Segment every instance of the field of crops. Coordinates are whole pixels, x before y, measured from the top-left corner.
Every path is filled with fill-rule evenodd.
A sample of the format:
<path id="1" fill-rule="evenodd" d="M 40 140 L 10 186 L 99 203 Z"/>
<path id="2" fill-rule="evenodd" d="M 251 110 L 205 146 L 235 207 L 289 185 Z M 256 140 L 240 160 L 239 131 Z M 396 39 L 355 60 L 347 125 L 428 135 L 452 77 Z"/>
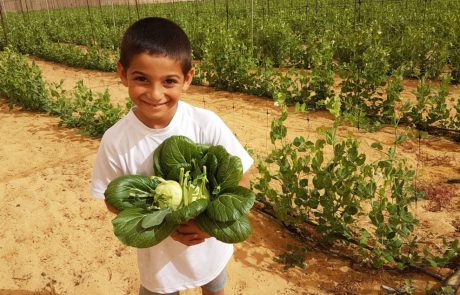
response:
<path id="1" fill-rule="evenodd" d="M 147 16 L 163 16 L 178 22 L 191 37 L 196 72 L 194 85 L 183 99 L 220 115 L 257 161 L 251 172 L 251 185 L 258 198 L 250 217 L 254 229 L 251 238 L 237 246 L 230 270 L 229 294 L 443 294 L 455 294 L 460 284 L 459 244 L 460 224 L 460 2 L 435 0 L 297 0 L 285 1 L 213 0 L 154 4 L 126 3 L 132 5 L 98 5 L 89 1 L 80 6 L 31 10 L 2 4 L 2 25 L 0 35 L 0 103 L 2 147 L 0 151 L 1 178 L 0 197 L 5 205 L 0 211 L 1 220 L 8 220 L 0 245 L 0 294 L 59 294 L 137 294 L 138 281 L 133 250 L 120 244 L 113 235 L 110 223 L 111 215 L 87 193 L 91 171 L 100 136 L 130 108 L 126 90 L 119 82 L 115 72 L 121 34 L 133 20 Z"/>

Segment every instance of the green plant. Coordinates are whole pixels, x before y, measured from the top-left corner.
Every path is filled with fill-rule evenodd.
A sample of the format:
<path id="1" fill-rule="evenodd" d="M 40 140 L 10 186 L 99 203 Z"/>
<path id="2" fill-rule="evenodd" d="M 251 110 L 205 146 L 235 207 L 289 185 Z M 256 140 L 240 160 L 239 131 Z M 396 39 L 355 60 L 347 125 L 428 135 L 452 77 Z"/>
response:
<path id="1" fill-rule="evenodd" d="M 406 120 L 415 126 L 418 130 L 428 130 L 429 127 L 436 123 L 444 123 L 450 118 L 450 111 L 447 106 L 446 100 L 448 93 L 448 87 L 451 79 L 450 76 L 445 76 L 441 82 L 441 85 L 437 93 L 433 94 L 432 88 L 425 78 L 421 79 L 417 87 L 416 97 L 417 101 L 408 115 Z"/>
<path id="2" fill-rule="evenodd" d="M 413 185 L 415 171 L 407 167 L 406 161 L 396 156 L 396 145 L 385 151 L 380 143 L 375 143 L 371 146 L 382 154 L 382 158 L 372 162 L 367 161 L 366 155 L 359 150 L 359 142 L 352 138 L 338 140 L 336 127 L 321 130 L 322 138 L 314 142 L 305 140 L 303 136 L 297 136 L 291 141 L 287 141 L 287 129 L 283 123 L 287 118 L 287 111 L 284 106 L 281 117 L 272 121 L 271 140 L 275 147 L 269 155 L 258 162 L 259 175 L 252 186 L 258 191 L 257 198 L 272 205 L 276 217 L 285 224 L 300 225 L 306 222 L 314 223 L 316 230 L 327 243 L 336 242 L 348 244 L 352 240 L 356 241 L 363 259 L 369 259 L 375 267 L 388 264 L 402 268 L 412 263 L 428 263 L 427 259 L 422 258 L 418 250 L 417 238 L 412 233 L 418 221 L 409 209 L 412 201 L 418 197 Z M 452 250 L 447 252 L 442 258 L 425 251 L 425 255 L 440 265 L 455 256 L 458 251 L 455 240 L 450 246 Z M 340 101 L 336 99 L 326 100 L 326 104 L 334 114 L 340 116 Z M 372 226 L 361 226 L 368 221 Z M 336 126 L 342 121 L 339 116 Z"/>
<path id="3" fill-rule="evenodd" d="M 160 242 L 171 233 L 175 226 L 195 217 L 205 209 L 209 201 L 209 195 L 206 190 L 202 190 L 206 175 L 196 179 L 192 182 L 189 175 L 184 173 L 184 168 L 181 169 L 182 177 L 180 183 L 171 180 L 167 181 L 160 177 L 135 175 L 118 177 L 111 182 L 104 193 L 109 204 L 120 211 L 116 218 L 112 221 L 115 235 L 126 245 L 141 248 L 150 247 Z M 193 196 L 197 198 L 192 201 L 192 193 L 198 190 Z"/>
<path id="4" fill-rule="evenodd" d="M 196 144 L 186 137 L 182 136 L 172 136 L 164 141 L 153 153 L 154 170 L 157 176 L 123 176 L 112 181 L 109 185 L 105 193 L 108 202 L 115 208 L 121 211 L 113 221 L 115 235 L 126 245 L 142 248 L 157 244 L 170 234 L 175 227 L 195 217 L 202 230 L 222 241 L 229 243 L 241 242 L 247 238 L 251 231 L 251 225 L 246 216 L 254 202 L 255 196 L 250 190 L 238 185 L 242 175 L 242 167 L 239 158 L 231 155 L 221 146 L 213 146 Z M 171 180 L 179 183 L 172 189 L 173 194 L 180 192 L 180 197 L 170 195 Z"/>
<path id="5" fill-rule="evenodd" d="M 19 105 L 25 110 L 38 111 L 47 111 L 47 104 L 48 98 L 46 88 L 46 84 L 41 75 L 40 69 L 33 63 L 29 65 L 26 58 L 14 51 L 11 47 L 7 47 L 0 54 L 0 94 L 4 96 L 8 97 L 9 103 Z"/>
<path id="6" fill-rule="evenodd" d="M 61 97 L 57 97 L 52 104 L 57 108 L 53 111 L 61 118 L 60 125 L 61 125 L 71 128 L 80 128 L 82 133 L 95 137 L 99 137 L 111 126 L 120 119 L 122 115 L 126 112 L 125 109 L 120 106 L 114 106 L 111 102 L 107 89 L 104 93 L 94 93 L 81 82 L 83 81 L 79 81 L 71 94 L 72 95 L 70 99 L 64 99 Z"/>
<path id="7" fill-rule="evenodd" d="M 100 137 L 111 126 L 122 117 L 130 106 L 129 102 L 125 107 L 115 106 L 111 103 L 109 94 L 106 90 L 104 93 L 94 93 L 81 82 L 78 82 L 73 91 L 65 91 L 62 87 L 62 82 L 49 84 L 44 81 L 41 75 L 40 69 L 33 63 L 31 65 L 27 62 L 26 58 L 10 48 L 6 48 L 0 55 L 0 93 L 8 98 L 10 105 L 20 105 L 23 109 L 44 112 L 60 117 L 60 125 L 73 128 L 80 128 L 82 133 L 95 137 Z"/>

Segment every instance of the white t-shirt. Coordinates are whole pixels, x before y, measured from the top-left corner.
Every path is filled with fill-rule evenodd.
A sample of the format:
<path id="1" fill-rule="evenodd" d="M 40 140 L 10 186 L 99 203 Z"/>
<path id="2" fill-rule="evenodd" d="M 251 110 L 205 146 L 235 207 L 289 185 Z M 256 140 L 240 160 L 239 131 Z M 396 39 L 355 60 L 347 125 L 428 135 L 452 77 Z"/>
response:
<path id="1" fill-rule="evenodd" d="M 96 199 L 104 199 L 104 192 L 110 181 L 121 175 L 153 175 L 153 160 L 152 153 L 164 140 L 173 135 L 181 135 L 186 136 L 196 143 L 219 145 L 224 146 L 230 154 L 237 156 L 241 159 L 244 173 L 252 166 L 253 160 L 236 138 L 232 132 L 216 114 L 208 110 L 195 107 L 187 103 L 179 101 L 177 110 L 172 120 L 168 126 L 162 129 L 152 129 L 143 124 L 135 115 L 132 110 L 124 117 L 105 132 L 98 151 L 92 177 L 91 192 Z M 147 289 L 157 293 L 169 293 L 201 286 L 211 281 L 223 270 L 233 253 L 233 245 L 224 243 L 212 238 L 207 238 L 203 243 L 192 246 L 186 246 L 168 237 L 160 243 L 150 248 L 138 249 L 138 261 L 141 283 Z"/>

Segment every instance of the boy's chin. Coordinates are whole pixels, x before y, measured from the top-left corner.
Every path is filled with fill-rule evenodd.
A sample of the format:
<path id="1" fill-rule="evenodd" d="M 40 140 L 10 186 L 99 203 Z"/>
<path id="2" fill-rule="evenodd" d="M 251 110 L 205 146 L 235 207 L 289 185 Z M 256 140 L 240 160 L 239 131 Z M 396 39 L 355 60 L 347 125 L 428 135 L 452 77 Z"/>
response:
<path id="1" fill-rule="evenodd" d="M 158 129 L 163 128 L 167 126 L 174 116 L 176 109 L 175 107 L 169 107 L 166 105 L 159 105 L 161 106 L 145 107 L 134 106 L 133 111 L 137 118 L 145 125 L 150 128 Z"/>

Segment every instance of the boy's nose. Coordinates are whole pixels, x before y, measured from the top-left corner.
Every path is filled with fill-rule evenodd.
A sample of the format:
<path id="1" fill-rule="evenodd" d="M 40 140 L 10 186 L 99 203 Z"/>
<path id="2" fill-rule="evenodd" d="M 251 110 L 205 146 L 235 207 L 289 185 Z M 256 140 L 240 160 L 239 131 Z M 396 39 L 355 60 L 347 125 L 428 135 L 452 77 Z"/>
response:
<path id="1" fill-rule="evenodd" d="M 164 93 L 162 87 L 158 86 L 153 86 L 150 91 L 150 96 L 152 100 L 158 101 L 163 99 Z"/>

